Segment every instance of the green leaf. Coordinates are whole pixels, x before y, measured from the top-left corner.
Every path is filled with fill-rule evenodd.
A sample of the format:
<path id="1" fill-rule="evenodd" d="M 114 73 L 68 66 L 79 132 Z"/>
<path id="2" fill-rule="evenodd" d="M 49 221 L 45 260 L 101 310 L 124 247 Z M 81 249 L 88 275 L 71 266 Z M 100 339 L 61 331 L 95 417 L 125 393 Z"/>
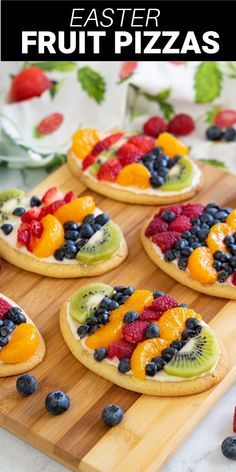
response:
<path id="1" fill-rule="evenodd" d="M 45 71 L 53 71 L 66 72 L 70 72 L 74 70 L 77 66 L 78 65 L 74 62 L 70 61 L 49 61 L 45 62 L 27 62 L 27 65 L 34 65 L 40 68 Z"/>
<path id="2" fill-rule="evenodd" d="M 169 98 L 171 93 L 171 88 L 166 88 L 159 92 L 156 96 L 157 97 L 159 101 L 163 101 Z"/>
<path id="3" fill-rule="evenodd" d="M 91 68 L 88 66 L 86 66 L 78 70 L 77 77 L 84 91 L 99 104 L 102 103 L 105 97 L 106 85 L 105 81 L 102 75 L 95 71 Z"/>
<path id="4" fill-rule="evenodd" d="M 206 114 L 206 120 L 205 118 L 206 123 L 211 124 L 213 124 L 215 121 L 216 116 L 221 109 L 221 106 L 217 105 L 212 108 L 212 109 L 207 111 Z"/>
<path id="5" fill-rule="evenodd" d="M 33 130 L 33 137 L 37 139 L 38 139 L 42 138 L 42 134 L 39 132 L 38 127 L 37 125 L 36 125 Z"/>
<path id="6" fill-rule="evenodd" d="M 220 161 L 213 159 L 200 159 L 202 162 L 212 165 L 216 167 L 223 168 L 227 168 L 225 164 L 221 161 Z"/>
<path id="7" fill-rule="evenodd" d="M 46 164 L 45 168 L 48 169 L 50 169 L 61 166 L 63 164 L 66 162 L 66 154 L 55 154 L 53 158 L 50 162 Z"/>
<path id="8" fill-rule="evenodd" d="M 163 113 L 163 117 L 168 121 L 170 120 L 174 113 L 174 109 L 172 105 L 172 104 L 165 102 L 160 102 L 159 105 Z"/>
<path id="9" fill-rule="evenodd" d="M 222 73 L 218 63 L 213 61 L 214 62 L 204 62 L 200 64 L 196 71 L 194 79 L 195 97 L 195 103 L 209 103 L 211 102 L 220 95 L 222 82 Z"/>
<path id="10" fill-rule="evenodd" d="M 54 98 L 56 94 L 60 91 L 62 86 L 64 82 L 64 79 L 60 79 L 62 80 L 56 81 L 54 82 L 52 87 L 49 90 L 49 91 L 51 98 Z"/>

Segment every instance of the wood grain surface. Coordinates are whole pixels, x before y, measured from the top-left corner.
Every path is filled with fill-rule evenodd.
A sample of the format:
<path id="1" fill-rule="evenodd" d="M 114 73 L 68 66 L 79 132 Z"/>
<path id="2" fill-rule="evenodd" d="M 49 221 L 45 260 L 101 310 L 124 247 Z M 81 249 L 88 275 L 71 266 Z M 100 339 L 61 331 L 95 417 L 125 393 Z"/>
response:
<path id="1" fill-rule="evenodd" d="M 65 465 L 71 470 L 85 472 L 144 472 L 158 472 L 165 462 L 180 445 L 236 379 L 236 302 L 210 297 L 193 291 L 179 284 L 162 272 L 151 262 L 141 246 L 140 237 L 140 230 L 143 220 L 153 213 L 155 207 L 134 206 L 117 202 L 92 193 L 76 180 L 65 165 L 41 183 L 32 193 L 41 193 L 50 186 L 58 185 L 63 192 L 72 189 L 81 194 L 93 194 L 99 207 L 110 214 L 123 230 L 129 246 L 129 256 L 123 264 L 100 278 L 63 280 L 52 279 L 27 272 L 3 262 L 3 269 L 0 274 L 0 291 L 20 304 L 29 315 L 37 324 L 46 342 L 47 352 L 44 362 L 32 371 L 40 383 L 37 392 L 29 398 L 22 398 L 15 391 L 15 378 L 0 379 L 0 425 Z M 203 318 L 213 326 L 225 342 L 230 359 L 230 370 L 224 380 L 212 390 L 191 397 L 173 398 L 158 398 L 136 394 L 113 385 L 89 371 L 74 358 L 65 344 L 60 333 L 58 321 L 59 310 L 64 301 L 78 288 L 96 279 L 113 285 L 122 284 L 132 284 L 137 288 L 160 289 L 176 297 L 178 301 L 188 303 L 202 314 Z M 221 205 L 236 206 L 236 178 L 216 168 L 202 165 L 205 177 L 205 186 L 195 200 L 205 203 L 217 200 Z M 44 399 L 47 393 L 55 389 L 64 389 L 71 397 L 71 409 L 60 417 L 53 417 L 44 409 Z M 112 402 L 118 403 L 126 410 L 125 420 L 117 428 L 110 429 L 103 424 L 100 418 L 101 411 L 105 405 Z"/>

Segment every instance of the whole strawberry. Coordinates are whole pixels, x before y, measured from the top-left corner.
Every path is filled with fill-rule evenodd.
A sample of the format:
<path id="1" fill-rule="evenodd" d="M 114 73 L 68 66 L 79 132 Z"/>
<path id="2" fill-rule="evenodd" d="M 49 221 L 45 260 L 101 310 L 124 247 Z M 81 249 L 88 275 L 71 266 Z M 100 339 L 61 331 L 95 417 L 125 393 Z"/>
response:
<path id="1" fill-rule="evenodd" d="M 193 132 L 194 128 L 195 130 L 195 125 L 193 120 L 190 115 L 184 114 L 177 114 L 169 123 L 168 128 L 168 132 L 169 132 L 177 136 L 183 136 L 188 135 Z"/>
<path id="2" fill-rule="evenodd" d="M 153 116 L 145 123 L 143 129 L 145 134 L 152 137 L 156 138 L 161 133 L 167 130 L 167 125 L 165 121 L 159 116 Z"/>
<path id="3" fill-rule="evenodd" d="M 219 111 L 215 117 L 214 124 L 223 128 L 225 128 L 233 126 L 235 123 L 236 125 L 236 110 L 235 110 L 227 109 L 229 110 L 225 110 Z"/>
<path id="4" fill-rule="evenodd" d="M 51 88 L 53 84 L 52 83 L 40 68 L 36 66 L 32 66 L 25 69 L 18 73 L 13 79 L 9 95 L 11 102 L 17 102 L 29 99 L 35 97 L 41 96 L 44 91 Z"/>

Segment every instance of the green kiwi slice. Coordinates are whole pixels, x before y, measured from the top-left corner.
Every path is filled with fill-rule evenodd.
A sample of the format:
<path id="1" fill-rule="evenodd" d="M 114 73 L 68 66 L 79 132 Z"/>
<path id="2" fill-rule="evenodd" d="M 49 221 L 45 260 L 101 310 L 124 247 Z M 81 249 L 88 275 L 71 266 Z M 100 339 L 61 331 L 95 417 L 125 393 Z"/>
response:
<path id="1" fill-rule="evenodd" d="M 102 165 L 113 158 L 114 158 L 115 154 L 114 151 L 110 150 L 108 150 L 103 152 L 98 156 L 98 157 L 95 163 L 90 166 L 89 169 L 89 173 L 94 176 L 96 176 Z"/>
<path id="2" fill-rule="evenodd" d="M 0 223 L 8 219 L 13 210 L 17 207 L 21 199 L 23 199 L 25 195 L 23 191 L 19 189 L 9 189 L 11 190 L 7 190 L 0 192 Z"/>
<path id="3" fill-rule="evenodd" d="M 77 254 L 76 258 L 77 260 L 86 264 L 90 264 L 100 262 L 111 258 L 113 254 L 117 251 L 120 245 L 122 234 L 120 229 L 113 221 L 108 221 L 102 228 L 94 233 L 94 234 L 80 250 Z"/>
<path id="4" fill-rule="evenodd" d="M 201 330 L 200 334 L 190 339 L 186 345 L 174 355 L 170 362 L 165 365 L 164 370 L 168 375 L 187 378 L 194 377 L 211 370 L 216 363 L 219 356 L 219 348 L 217 340 L 210 328 L 205 327 Z"/>
<path id="5" fill-rule="evenodd" d="M 111 297 L 113 293 L 113 287 L 102 283 L 93 283 L 88 285 L 84 288 L 79 289 L 70 300 L 70 314 L 73 319 L 81 323 L 85 323 L 88 317 L 92 316 L 101 302 L 105 296 Z"/>
<path id="6" fill-rule="evenodd" d="M 165 191 L 176 191 L 181 190 L 190 186 L 191 186 L 194 174 L 194 170 L 193 165 L 191 161 L 188 157 L 181 157 L 177 163 L 173 166 L 167 175 L 164 184 L 158 189 L 164 192 Z"/>

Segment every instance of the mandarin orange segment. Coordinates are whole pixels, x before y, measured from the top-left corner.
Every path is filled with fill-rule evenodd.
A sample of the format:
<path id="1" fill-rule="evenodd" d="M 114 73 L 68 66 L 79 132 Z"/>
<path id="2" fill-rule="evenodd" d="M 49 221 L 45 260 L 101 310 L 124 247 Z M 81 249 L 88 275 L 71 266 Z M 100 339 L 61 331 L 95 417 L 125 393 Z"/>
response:
<path id="1" fill-rule="evenodd" d="M 168 132 L 164 132 L 159 135 L 156 141 L 155 145 L 163 148 L 163 153 L 167 155 L 172 159 L 175 155 L 179 155 L 183 156 L 188 154 L 188 148 L 179 140 Z"/>
<path id="2" fill-rule="evenodd" d="M 49 214 L 42 219 L 41 223 L 43 226 L 43 232 L 40 238 L 36 244 L 33 250 L 33 254 L 37 257 L 41 258 L 45 258 L 49 257 L 54 254 L 55 250 L 59 248 L 63 244 L 64 240 L 64 230 L 62 225 L 60 221 L 53 215 Z"/>
<path id="3" fill-rule="evenodd" d="M 227 216 L 226 221 L 226 222 L 235 232 L 236 228 L 236 209 L 235 209 Z"/>
<path id="4" fill-rule="evenodd" d="M 63 224 L 67 221 L 81 222 L 87 215 L 93 213 L 95 209 L 95 204 L 94 199 L 90 196 L 83 197 L 77 198 L 76 199 L 60 207 L 53 215 Z"/>
<path id="5" fill-rule="evenodd" d="M 166 340 L 159 338 L 152 338 L 139 343 L 133 352 L 131 359 L 131 367 L 133 376 L 139 379 L 145 379 L 146 375 L 146 366 L 149 361 L 154 357 L 160 355 L 162 350 L 166 348 L 170 344 Z"/>
<path id="6" fill-rule="evenodd" d="M 217 277 L 217 271 L 213 267 L 214 258 L 209 248 L 203 246 L 195 249 L 191 254 L 188 260 L 188 267 L 191 277 L 195 280 L 203 284 L 212 284 L 216 281 Z"/>
<path id="7" fill-rule="evenodd" d="M 211 227 L 209 234 L 206 241 L 207 245 L 213 255 L 218 249 L 220 251 L 227 252 L 227 248 L 224 242 L 224 238 L 227 236 L 232 234 L 232 229 L 228 224 L 224 223 L 217 223 Z"/>
<path id="8" fill-rule="evenodd" d="M 160 331 L 160 337 L 166 340 L 170 343 L 175 340 L 180 338 L 182 332 L 185 328 L 185 323 L 188 318 L 197 318 L 200 322 L 201 316 L 191 309 L 184 307 L 177 307 L 168 310 L 164 312 L 160 319 L 159 318 L 158 324 Z"/>
<path id="9" fill-rule="evenodd" d="M 119 185 L 126 186 L 134 186 L 140 188 L 145 189 L 150 187 L 150 173 L 149 171 L 144 165 L 136 163 L 134 163 L 126 166 L 121 170 L 118 176 L 116 181 Z"/>
<path id="10" fill-rule="evenodd" d="M 77 131 L 73 136 L 72 149 L 73 152 L 78 158 L 83 159 L 91 152 L 95 144 L 101 139 L 99 133 L 96 129 L 92 129 L 88 128 L 86 129 L 82 129 Z"/>
<path id="11" fill-rule="evenodd" d="M 127 311 L 132 310 L 136 311 L 140 314 L 141 314 L 145 306 L 147 306 L 151 305 L 153 301 L 153 297 L 152 293 L 148 290 L 136 290 L 125 302 L 125 303 L 116 309 L 111 312 L 110 319 L 111 321 L 119 319 L 120 320 L 122 320 L 124 316 Z"/>
<path id="12" fill-rule="evenodd" d="M 32 357 L 36 351 L 39 343 L 39 336 L 37 330 L 34 325 L 28 323 L 24 323 L 16 327 L 8 344 L 4 347 L 2 349 L 0 353 L 0 360 L 8 364 L 13 364 L 22 362 L 26 361 Z"/>
<path id="13" fill-rule="evenodd" d="M 85 342 L 87 347 L 93 349 L 99 348 L 104 347 L 102 348 L 107 348 L 112 342 L 117 341 L 122 338 L 123 334 L 122 333 L 123 321 L 119 319 L 111 321 L 110 322 L 100 328 L 93 334 L 87 338 Z"/>

